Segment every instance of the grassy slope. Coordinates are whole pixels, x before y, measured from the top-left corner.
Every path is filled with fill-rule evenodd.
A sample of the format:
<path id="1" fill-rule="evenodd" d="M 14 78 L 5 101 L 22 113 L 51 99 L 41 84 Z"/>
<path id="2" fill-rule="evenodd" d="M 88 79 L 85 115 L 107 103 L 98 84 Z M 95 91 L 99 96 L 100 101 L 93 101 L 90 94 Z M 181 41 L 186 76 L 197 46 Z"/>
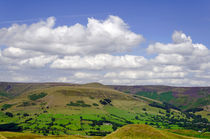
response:
<path id="1" fill-rule="evenodd" d="M 109 86 L 115 89 L 120 91 L 147 97 L 161 101 L 164 101 L 174 105 L 181 108 L 182 110 L 186 110 L 192 108 L 200 107 L 204 108 L 204 112 L 200 114 L 205 117 L 210 117 L 206 115 L 209 114 L 210 114 L 210 87 L 180 87 L 160 86 L 122 86 L 112 85 L 114 86 Z"/>
<path id="2" fill-rule="evenodd" d="M 188 137 L 175 134 L 161 130 L 159 130 L 147 125 L 127 125 L 117 130 L 104 138 L 105 139 L 141 139 L 139 138 L 146 139 L 186 139 L 191 137 Z"/>
<path id="3" fill-rule="evenodd" d="M 108 98 L 112 100 L 112 104 L 116 107 L 122 109 L 130 110 L 134 112 L 137 108 L 140 112 L 142 107 L 147 107 L 149 112 L 154 113 L 156 113 L 156 109 L 148 106 L 148 101 L 143 100 L 141 99 L 135 98 L 132 96 L 112 89 L 102 86 L 92 87 L 92 85 L 86 85 L 82 86 L 78 85 L 80 86 L 57 86 L 39 89 L 36 89 L 31 91 L 25 92 L 19 96 L 13 99 L 11 99 L 2 103 L 0 103 L 0 105 L 7 104 L 14 104 L 8 111 L 16 112 L 21 111 L 32 113 L 35 113 L 40 111 L 40 104 L 44 103 L 46 102 L 45 106 L 49 106 L 48 112 L 53 113 L 73 114 L 77 113 L 78 110 L 79 114 L 83 108 L 79 108 L 79 110 L 74 109 L 76 108 L 74 107 L 70 107 L 66 106 L 70 101 L 75 102 L 79 100 L 83 100 L 86 104 L 91 104 L 95 103 L 99 105 L 98 107 L 85 108 L 86 109 L 90 109 L 98 113 L 105 113 L 105 111 L 101 108 L 104 106 L 99 103 L 99 100 L 106 98 Z M 28 97 L 30 94 L 35 94 L 40 93 L 44 92 L 48 94 L 46 97 L 39 99 L 35 101 L 30 100 Z M 19 107 L 22 103 L 23 102 L 35 103 L 37 105 L 33 105 L 24 107 Z M 86 113 L 92 112 L 84 110 L 83 113 L 88 112 Z M 97 111 L 94 110 L 97 109 Z"/>
<path id="4" fill-rule="evenodd" d="M 23 83 L 7 82 L 0 82 L 0 96 L 3 96 L 9 98 L 13 98 L 22 94 L 23 93 L 36 89 L 41 89 L 50 87 L 55 86 L 71 86 L 75 84 L 65 83 Z"/>
<path id="5" fill-rule="evenodd" d="M 171 132 L 177 134 L 188 136 L 202 138 L 210 138 L 210 132 L 207 132 L 203 133 L 205 132 L 200 132 L 192 130 L 188 130 L 174 129 L 165 129 L 166 131 Z"/>

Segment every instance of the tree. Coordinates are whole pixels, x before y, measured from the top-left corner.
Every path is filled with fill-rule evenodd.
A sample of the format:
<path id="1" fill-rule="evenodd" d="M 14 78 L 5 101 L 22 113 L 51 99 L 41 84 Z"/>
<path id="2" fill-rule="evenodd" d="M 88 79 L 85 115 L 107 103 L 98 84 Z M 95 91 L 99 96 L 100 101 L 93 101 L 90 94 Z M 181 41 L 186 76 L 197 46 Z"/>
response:
<path id="1" fill-rule="evenodd" d="M 9 117 L 13 117 L 13 114 L 10 112 L 6 112 L 5 115 L 7 115 Z"/>
<path id="2" fill-rule="evenodd" d="M 28 113 L 24 113 L 23 116 L 26 117 L 30 115 Z"/>

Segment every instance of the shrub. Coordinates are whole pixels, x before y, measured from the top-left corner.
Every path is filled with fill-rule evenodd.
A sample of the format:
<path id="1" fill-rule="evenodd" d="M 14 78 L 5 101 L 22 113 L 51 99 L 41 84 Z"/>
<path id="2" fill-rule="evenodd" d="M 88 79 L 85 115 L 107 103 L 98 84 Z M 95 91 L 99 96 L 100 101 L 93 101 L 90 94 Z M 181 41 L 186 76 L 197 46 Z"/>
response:
<path id="1" fill-rule="evenodd" d="M 33 105 L 29 102 L 27 101 L 23 101 L 25 102 L 21 102 L 23 103 L 17 106 L 19 107 L 23 107 Z"/>
<path id="2" fill-rule="evenodd" d="M 22 128 L 17 125 L 19 124 L 13 123 L 9 123 L 7 124 L 1 124 L 0 127 L 0 131 L 22 131 Z"/>
<path id="3" fill-rule="evenodd" d="M 7 115 L 9 117 L 13 117 L 13 114 L 10 112 L 6 112 L 5 115 Z"/>
<path id="4" fill-rule="evenodd" d="M 93 103 L 93 106 L 100 106 L 96 103 Z"/>
<path id="5" fill-rule="evenodd" d="M 48 94 L 46 93 L 42 92 L 38 94 L 33 94 L 28 96 L 30 100 L 36 100 L 44 97 Z"/>
<path id="6" fill-rule="evenodd" d="M 192 108 L 185 111 L 186 112 L 191 112 L 195 113 L 196 112 L 203 111 L 205 109 L 201 108 Z"/>
<path id="7" fill-rule="evenodd" d="M 70 102 L 70 103 L 66 105 L 68 106 L 76 106 L 87 107 L 91 107 L 91 105 L 87 104 L 85 104 L 85 102 L 81 100 L 79 100 L 74 103 L 75 102 Z"/>
<path id="8" fill-rule="evenodd" d="M 13 104 L 5 104 L 2 106 L 2 110 L 5 110 L 13 106 Z"/>
<path id="9" fill-rule="evenodd" d="M 143 111 L 146 111 L 146 108 L 142 108 Z"/>
<path id="10" fill-rule="evenodd" d="M 92 96 L 88 97 L 91 99 L 94 99 L 94 97 Z"/>
<path id="11" fill-rule="evenodd" d="M 28 113 L 24 113 L 23 116 L 26 117 L 30 115 Z"/>
<path id="12" fill-rule="evenodd" d="M 134 119 L 139 120 L 139 117 L 137 116 L 134 117 L 136 118 Z"/>
<path id="13" fill-rule="evenodd" d="M 111 100 L 106 98 L 107 99 L 100 100 L 99 102 L 103 105 L 111 104 Z"/>
<path id="14" fill-rule="evenodd" d="M 0 96 L 9 97 L 9 94 L 7 92 L 1 91 L 0 92 Z"/>

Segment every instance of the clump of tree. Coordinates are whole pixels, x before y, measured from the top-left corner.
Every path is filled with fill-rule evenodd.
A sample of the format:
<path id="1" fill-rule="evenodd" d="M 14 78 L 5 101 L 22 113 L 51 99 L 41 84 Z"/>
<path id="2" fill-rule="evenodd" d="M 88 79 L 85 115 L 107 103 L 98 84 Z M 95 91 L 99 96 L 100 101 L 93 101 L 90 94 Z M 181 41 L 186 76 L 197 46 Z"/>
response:
<path id="1" fill-rule="evenodd" d="M 67 103 L 67 106 L 74 106 L 87 107 L 91 107 L 91 105 L 87 104 L 85 104 L 85 102 L 81 100 L 76 101 L 75 103 L 71 101 L 68 105 Z"/>
<path id="2" fill-rule="evenodd" d="M 0 96 L 9 97 L 9 94 L 8 93 L 4 91 L 0 91 Z"/>
<path id="3" fill-rule="evenodd" d="M 9 117 L 13 117 L 13 114 L 10 112 L 6 112 L 5 115 L 7 115 Z"/>
<path id="4" fill-rule="evenodd" d="M 22 131 L 22 129 L 19 125 L 18 127 L 18 124 L 14 123 L 9 123 L 7 124 L 0 124 L 0 131 Z"/>
<path id="5" fill-rule="evenodd" d="M 41 98 L 45 97 L 47 94 L 48 93 L 42 92 L 38 94 L 33 94 L 28 96 L 30 100 L 33 100 L 34 101 Z"/>
<path id="6" fill-rule="evenodd" d="M 2 111 L 6 110 L 14 105 L 15 104 L 4 104 L 1 109 Z"/>
<path id="7" fill-rule="evenodd" d="M 112 133 L 109 131 L 90 131 L 89 130 L 88 135 L 93 136 L 107 136 L 105 135 Z"/>
<path id="8" fill-rule="evenodd" d="M 203 111 L 205 109 L 201 108 L 192 108 L 185 111 L 186 112 L 191 112 L 195 113 L 196 112 Z"/>
<path id="9" fill-rule="evenodd" d="M 164 104 L 156 103 L 158 102 L 154 102 L 148 105 L 150 106 L 160 108 L 165 110 L 168 111 L 172 108 L 173 109 L 179 110 L 179 111 L 181 110 L 177 107 L 171 104 L 164 102 L 162 103 Z"/>
<path id="10" fill-rule="evenodd" d="M 28 101 L 23 101 L 25 102 L 21 102 L 23 103 L 17 106 L 20 107 L 31 106 L 33 104 Z"/>
<path id="11" fill-rule="evenodd" d="M 142 108 L 143 111 L 146 111 L 146 108 Z"/>
<path id="12" fill-rule="evenodd" d="M 24 113 L 23 116 L 26 117 L 30 115 L 28 113 Z"/>
<path id="13" fill-rule="evenodd" d="M 105 105 L 110 104 L 111 106 L 111 99 L 105 98 L 107 99 L 100 100 L 99 102 L 103 105 Z"/>
<path id="14" fill-rule="evenodd" d="M 96 103 L 93 103 L 93 106 L 100 106 Z"/>

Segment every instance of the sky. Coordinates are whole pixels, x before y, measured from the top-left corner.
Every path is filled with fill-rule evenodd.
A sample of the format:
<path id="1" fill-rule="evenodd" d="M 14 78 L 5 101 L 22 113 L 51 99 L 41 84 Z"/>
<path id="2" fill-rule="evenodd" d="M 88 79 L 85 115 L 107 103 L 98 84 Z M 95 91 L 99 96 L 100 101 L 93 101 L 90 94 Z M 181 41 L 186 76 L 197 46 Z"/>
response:
<path id="1" fill-rule="evenodd" d="M 206 0 L 146 0 L 78 0 L 0 0 L 0 81 L 23 82 L 65 82 L 78 83 L 99 82 L 105 84 L 132 85 L 160 85 L 183 86 L 209 86 L 210 82 L 210 22 L 210 1 Z"/>

